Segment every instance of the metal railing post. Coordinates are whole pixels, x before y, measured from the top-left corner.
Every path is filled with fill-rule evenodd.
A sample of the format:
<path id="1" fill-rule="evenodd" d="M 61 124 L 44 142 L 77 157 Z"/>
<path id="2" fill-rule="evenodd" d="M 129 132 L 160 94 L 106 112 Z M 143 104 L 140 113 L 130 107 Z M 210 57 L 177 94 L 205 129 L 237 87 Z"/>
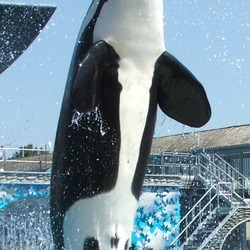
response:
<path id="1" fill-rule="evenodd" d="M 218 182 L 216 185 L 217 202 L 217 206 L 219 209 L 219 199 L 220 187 Z"/>
<path id="2" fill-rule="evenodd" d="M 4 167 L 4 172 L 6 169 L 6 150 L 4 148 L 3 153 Z"/>
<path id="3" fill-rule="evenodd" d="M 45 144 L 45 169 L 47 169 L 47 144 Z"/>

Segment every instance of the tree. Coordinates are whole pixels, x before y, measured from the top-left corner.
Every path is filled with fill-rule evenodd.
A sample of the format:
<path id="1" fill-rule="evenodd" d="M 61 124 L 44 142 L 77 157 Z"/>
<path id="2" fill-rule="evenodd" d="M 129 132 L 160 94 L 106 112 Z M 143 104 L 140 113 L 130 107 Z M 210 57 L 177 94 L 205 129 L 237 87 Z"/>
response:
<path id="1" fill-rule="evenodd" d="M 16 159 L 26 157 L 37 156 L 39 154 L 39 150 L 33 150 L 38 148 L 33 148 L 33 144 L 28 144 L 28 145 L 23 147 L 19 147 L 20 150 L 13 153 L 13 154 L 10 159 Z M 45 152 L 44 151 L 40 151 L 40 154 L 45 154 Z M 43 150 L 43 148 L 40 148 L 40 150 Z"/>

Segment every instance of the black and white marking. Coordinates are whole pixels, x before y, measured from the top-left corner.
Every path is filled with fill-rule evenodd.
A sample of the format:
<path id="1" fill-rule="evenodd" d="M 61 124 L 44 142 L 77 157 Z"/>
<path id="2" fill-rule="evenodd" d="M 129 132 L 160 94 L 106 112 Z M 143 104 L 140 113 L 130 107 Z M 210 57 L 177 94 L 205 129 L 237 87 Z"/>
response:
<path id="1" fill-rule="evenodd" d="M 51 213 L 52 227 L 55 249 L 77 250 L 98 249 L 106 250 L 111 249 L 128 249 L 135 214 L 147 164 L 155 123 L 157 103 L 166 114 L 184 124 L 196 127 L 202 126 L 209 120 L 211 113 L 210 108 L 204 89 L 195 77 L 176 59 L 165 51 L 163 29 L 163 0 L 94 0 L 91 5 L 80 31 L 70 69 L 58 126 L 52 172 L 51 189 Z"/>

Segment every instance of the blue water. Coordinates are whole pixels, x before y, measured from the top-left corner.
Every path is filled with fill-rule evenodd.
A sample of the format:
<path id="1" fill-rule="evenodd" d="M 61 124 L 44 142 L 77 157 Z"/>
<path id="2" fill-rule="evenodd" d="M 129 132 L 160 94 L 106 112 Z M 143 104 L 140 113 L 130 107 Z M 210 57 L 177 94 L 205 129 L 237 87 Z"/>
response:
<path id="1" fill-rule="evenodd" d="M 48 197 L 49 195 L 50 189 L 49 185 L 33 184 L 1 184 L 0 187 L 0 209 L 2 209 L 10 204 L 22 199 L 27 198 L 33 198 Z"/>
<path id="2" fill-rule="evenodd" d="M 3 250 L 52 250 L 53 246 L 50 228 L 49 213 L 49 185 L 13 185 L 0 185 L 0 236 L 0 249 Z M 157 250 L 169 249 L 169 242 L 175 235 L 168 235 L 171 230 L 180 220 L 180 193 L 178 189 L 166 188 L 160 188 L 156 190 L 146 189 L 141 195 L 140 200 L 135 219 L 134 228 L 131 238 L 133 243 L 138 250 L 152 249 Z"/>
<path id="3" fill-rule="evenodd" d="M 169 247 L 169 242 L 173 239 L 174 235 L 167 235 L 173 228 L 181 219 L 180 210 L 180 194 L 178 190 L 174 189 L 160 189 L 156 192 L 143 192 L 141 195 L 139 205 L 136 216 L 134 226 L 134 231 L 132 235 L 132 241 L 135 246 L 137 246 L 137 249 L 165 249 Z M 178 235 L 178 230 L 174 233 Z"/>

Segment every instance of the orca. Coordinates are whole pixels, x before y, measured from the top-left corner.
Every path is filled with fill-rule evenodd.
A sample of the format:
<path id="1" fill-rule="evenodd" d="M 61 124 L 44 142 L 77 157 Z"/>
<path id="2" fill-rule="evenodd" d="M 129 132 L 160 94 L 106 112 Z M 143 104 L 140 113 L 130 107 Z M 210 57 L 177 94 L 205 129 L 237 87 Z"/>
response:
<path id="1" fill-rule="evenodd" d="M 173 56 L 166 51 L 164 43 L 163 10 L 163 0 L 93 0 L 81 27 L 77 40 L 70 67 L 59 119 L 54 151 L 51 182 L 51 219 L 52 231 L 55 249 L 91 250 L 128 249 L 136 210 L 147 166 L 154 130 L 158 105 L 163 112 L 170 117 L 184 124 L 194 127 L 200 127 L 207 123 L 211 115 L 211 109 L 204 88 L 188 69 L 184 66 Z"/>

